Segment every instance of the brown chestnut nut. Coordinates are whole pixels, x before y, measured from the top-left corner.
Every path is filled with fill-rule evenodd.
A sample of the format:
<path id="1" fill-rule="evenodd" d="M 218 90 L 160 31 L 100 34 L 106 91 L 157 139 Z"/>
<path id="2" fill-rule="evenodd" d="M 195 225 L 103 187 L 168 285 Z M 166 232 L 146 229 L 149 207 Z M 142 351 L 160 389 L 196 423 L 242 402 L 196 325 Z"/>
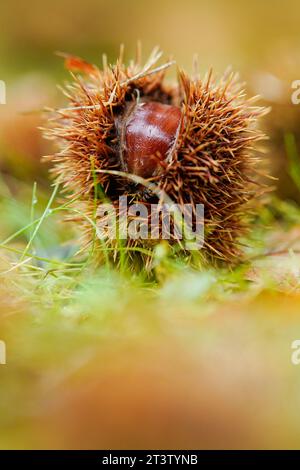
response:
<path id="1" fill-rule="evenodd" d="M 174 148 L 179 130 L 181 119 L 181 112 L 178 107 L 153 101 L 151 102 L 138 103 L 126 114 L 122 124 L 121 139 L 121 160 L 126 171 L 144 178 L 148 178 L 158 173 L 163 161 L 166 161 Z"/>

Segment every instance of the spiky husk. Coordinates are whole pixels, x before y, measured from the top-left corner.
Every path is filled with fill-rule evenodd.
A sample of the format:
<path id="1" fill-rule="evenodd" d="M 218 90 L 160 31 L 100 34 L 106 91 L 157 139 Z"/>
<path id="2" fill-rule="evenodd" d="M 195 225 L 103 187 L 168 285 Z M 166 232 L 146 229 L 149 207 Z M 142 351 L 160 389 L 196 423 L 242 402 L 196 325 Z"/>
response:
<path id="1" fill-rule="evenodd" d="M 177 84 L 167 85 L 164 81 L 166 67 L 153 68 L 159 56 L 155 50 L 146 65 L 142 66 L 140 61 L 133 62 L 126 68 L 121 57 L 114 66 L 104 66 L 102 71 L 97 67 L 82 62 L 80 75 L 72 75 L 74 81 L 63 90 L 69 102 L 68 108 L 55 111 L 54 117 L 46 133 L 47 137 L 56 140 L 60 148 L 59 152 L 49 157 L 53 164 L 53 175 L 70 197 L 75 199 L 73 206 L 77 213 L 76 220 L 82 227 L 84 248 L 95 244 L 95 231 L 89 220 L 96 218 L 95 208 L 106 197 L 117 206 L 120 195 L 127 195 L 130 202 L 150 203 L 158 196 L 152 195 L 149 199 L 149 191 L 116 172 L 122 171 L 119 156 L 119 146 L 116 121 L 123 113 L 127 102 L 140 98 L 181 106 L 183 118 L 175 150 L 171 158 L 162 169 L 159 175 L 150 180 L 177 204 L 205 204 L 205 240 L 203 252 L 208 259 L 233 263 L 241 254 L 239 240 L 246 233 L 252 198 L 259 190 L 253 174 L 259 158 L 254 152 L 255 143 L 265 137 L 257 128 L 257 119 L 264 113 L 264 109 L 253 105 L 253 101 L 246 98 L 236 75 L 228 72 L 216 81 L 210 72 L 204 79 L 189 77 L 180 70 Z M 152 240 L 135 240 L 127 239 L 126 248 L 152 248 L 156 242 Z M 118 259 L 120 245 L 116 242 L 109 242 L 113 259 Z M 149 263 L 149 256 L 143 253 L 144 263 Z M 116 171 L 115 175 L 105 171 Z"/>

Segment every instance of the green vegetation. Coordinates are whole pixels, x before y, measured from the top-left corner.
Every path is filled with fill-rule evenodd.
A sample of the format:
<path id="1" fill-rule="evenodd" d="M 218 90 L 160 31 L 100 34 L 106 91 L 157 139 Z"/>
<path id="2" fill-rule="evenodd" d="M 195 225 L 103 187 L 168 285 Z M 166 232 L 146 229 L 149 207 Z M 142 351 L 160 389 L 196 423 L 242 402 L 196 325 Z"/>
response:
<path id="1" fill-rule="evenodd" d="M 95 266 L 92 256 L 80 254 L 77 244 L 80 228 L 60 220 L 71 204 L 60 204 L 58 188 L 54 187 L 50 198 L 34 184 L 32 192 L 27 185 L 18 182 L 16 194 L 10 189 L 16 185 L 1 180 L 1 297 L 0 316 L 1 338 L 7 342 L 7 365 L 0 368 L 1 447 L 146 447 L 187 446 L 206 447 L 223 446 L 294 446 L 300 428 L 293 410 L 298 404 L 299 371 L 290 361 L 291 343 L 300 333 L 298 285 L 299 281 L 298 235 L 296 226 L 300 213 L 298 206 L 272 198 L 261 210 L 247 245 L 247 262 L 235 269 L 192 268 L 186 259 L 172 255 L 163 243 L 154 249 L 152 272 L 131 272 L 125 258 L 122 271 L 109 265 Z M 158 419 L 163 431 L 156 431 Z M 174 433 L 172 419 L 179 428 Z"/>

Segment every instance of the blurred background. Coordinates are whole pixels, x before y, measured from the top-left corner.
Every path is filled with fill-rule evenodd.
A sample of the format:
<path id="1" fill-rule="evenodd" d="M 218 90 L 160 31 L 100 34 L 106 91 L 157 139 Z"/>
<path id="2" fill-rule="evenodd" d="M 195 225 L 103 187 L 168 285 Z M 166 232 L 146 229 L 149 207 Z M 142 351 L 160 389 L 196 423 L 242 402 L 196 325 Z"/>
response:
<path id="1" fill-rule="evenodd" d="M 300 371 L 290 363 L 290 343 L 300 335 L 299 312 L 299 258 L 274 257 L 230 277 L 208 273 L 191 273 L 184 267 L 178 280 L 164 258 L 158 262 L 159 277 L 169 278 L 161 289 L 106 272 L 76 276 L 78 266 L 49 268 L 45 259 L 52 256 L 66 258 L 64 242 L 70 234 L 64 225 L 46 220 L 36 240 L 40 263 L 20 267 L 17 257 L 12 259 L 1 251 L 0 312 L 0 336 L 7 340 L 10 365 L 0 368 L 0 448 L 7 448 L 147 448 L 230 448 L 299 447 L 300 425 L 298 420 Z M 38 212 L 45 207 L 51 189 L 47 166 L 40 158 L 53 150 L 38 128 L 44 124 L 41 109 L 45 106 L 56 106 L 64 100 L 55 86 L 70 78 L 55 50 L 71 53 L 99 65 L 105 52 L 112 63 L 119 54 L 120 43 L 124 43 L 126 60 L 134 57 L 137 40 L 141 40 L 145 60 L 155 45 L 159 45 L 167 58 L 172 55 L 180 67 L 191 73 L 193 54 L 198 54 L 202 74 L 211 66 L 219 74 L 230 64 L 247 83 L 248 94 L 261 94 L 261 104 L 273 107 L 263 124 L 270 139 L 264 145 L 264 154 L 270 174 L 278 178 L 276 208 L 263 211 L 263 222 L 273 228 L 266 237 L 259 222 L 253 235 L 262 244 L 271 242 L 284 251 L 291 240 L 299 239 L 300 174 L 298 152 L 300 148 L 300 107 L 291 104 L 291 82 L 300 78 L 299 0 L 208 0 L 92 0 L 78 1 L 2 0 L 0 8 L 0 77 L 7 85 L 7 105 L 0 105 L 0 235 L 3 240 L 26 225 L 33 215 L 30 205 Z M 23 239 L 11 246 L 12 256 L 21 254 L 25 244 Z M 168 74 L 175 79 L 176 69 Z"/>
<path id="2" fill-rule="evenodd" d="M 42 3 L 37 0 L 30 0 L 24 4 L 14 0 L 1 2 L 1 66 L 7 78 L 33 72 L 45 73 L 46 75 L 61 74 L 60 63 L 53 55 L 54 51 L 63 49 L 72 53 L 85 56 L 95 62 L 99 62 L 102 53 L 106 52 L 111 60 L 115 59 L 120 43 L 125 43 L 129 57 L 133 53 L 137 39 L 142 41 L 147 52 L 158 43 L 168 56 L 173 53 L 181 67 L 190 68 L 192 53 L 198 53 L 203 70 L 210 66 L 222 71 L 228 64 L 243 71 L 264 68 L 270 72 L 281 71 L 287 64 L 282 63 L 282 55 L 292 63 L 296 56 L 300 41 L 298 27 L 299 2 L 295 0 L 288 0 L 283 7 L 281 0 L 255 0 L 251 2 L 234 0 L 214 0 L 207 2 L 196 0 L 181 1 L 177 0 L 154 0 L 150 3 L 134 0 L 106 2 L 102 0 L 88 0 L 74 4 L 71 0 L 55 1 Z"/>

